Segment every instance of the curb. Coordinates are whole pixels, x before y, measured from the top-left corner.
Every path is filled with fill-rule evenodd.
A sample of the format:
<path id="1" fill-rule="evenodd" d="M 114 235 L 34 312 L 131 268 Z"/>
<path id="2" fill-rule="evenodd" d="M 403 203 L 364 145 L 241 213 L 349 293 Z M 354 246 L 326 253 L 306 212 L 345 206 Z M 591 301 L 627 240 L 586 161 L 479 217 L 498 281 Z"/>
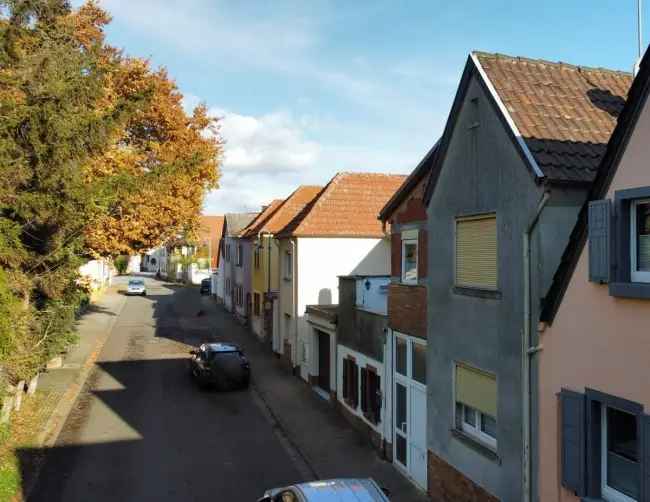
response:
<path id="1" fill-rule="evenodd" d="M 106 330 L 98 339 L 81 368 L 74 381 L 64 393 L 36 439 L 36 448 L 43 448 L 47 449 L 53 447 L 88 378 L 101 350 L 109 337 L 126 303 L 126 299 L 124 299 L 111 319 Z M 47 454 L 36 466 L 32 475 L 23 489 L 23 499 L 27 501 L 40 476 L 40 473 L 47 460 Z"/>

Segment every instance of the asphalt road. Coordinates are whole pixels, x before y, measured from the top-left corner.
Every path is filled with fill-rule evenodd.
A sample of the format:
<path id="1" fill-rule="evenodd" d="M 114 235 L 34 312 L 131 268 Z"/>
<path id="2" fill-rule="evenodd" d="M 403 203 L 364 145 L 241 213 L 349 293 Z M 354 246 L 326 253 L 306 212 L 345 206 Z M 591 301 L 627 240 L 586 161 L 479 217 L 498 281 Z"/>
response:
<path id="1" fill-rule="evenodd" d="M 49 451 L 43 470 L 29 500 L 34 501 L 213 501 L 256 501 L 267 488 L 293 483 L 301 479 L 299 468 L 274 431 L 272 422 L 265 414 L 252 390 L 227 392 L 201 391 L 190 380 L 186 367 L 189 347 L 211 338 L 227 339 L 210 311 L 209 299 L 200 297 L 197 289 L 172 286 L 147 278 L 148 297 L 129 297 L 99 357 L 98 362 L 65 425 L 55 447 Z"/>

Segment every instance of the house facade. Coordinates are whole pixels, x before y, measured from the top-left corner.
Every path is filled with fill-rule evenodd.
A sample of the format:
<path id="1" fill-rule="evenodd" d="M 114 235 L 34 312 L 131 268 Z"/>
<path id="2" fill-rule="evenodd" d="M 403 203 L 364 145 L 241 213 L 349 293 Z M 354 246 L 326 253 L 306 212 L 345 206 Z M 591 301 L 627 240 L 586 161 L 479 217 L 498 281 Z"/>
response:
<path id="1" fill-rule="evenodd" d="M 390 228 L 391 248 L 390 282 L 387 293 L 387 345 L 391 350 L 385 363 L 387 391 L 394 399 L 394 410 L 388 410 L 398 416 L 400 420 L 395 420 L 392 430 L 386 431 L 387 442 L 397 447 L 391 448 L 391 459 L 397 467 L 423 489 L 427 489 L 427 456 L 426 433 L 426 382 L 427 315 L 427 214 L 423 199 L 437 148 L 437 144 L 427 154 L 378 215 L 386 228 Z"/>
<path id="2" fill-rule="evenodd" d="M 336 398 L 339 409 L 355 428 L 364 434 L 376 449 L 384 453 L 386 458 L 391 458 L 392 444 L 390 378 L 387 368 L 386 361 L 390 360 L 390 348 L 387 344 L 387 298 L 390 279 L 389 275 L 377 276 L 356 275 L 339 277 L 339 302 L 337 316 L 336 343 Z M 317 373 L 319 369 L 329 363 L 320 353 L 323 346 L 327 347 L 331 339 L 318 331 L 319 343 L 314 344 L 314 355 L 311 373 Z"/>
<path id="3" fill-rule="evenodd" d="M 629 74 L 498 55 L 472 52 L 467 62 L 445 130 L 439 144 L 425 196 L 427 207 L 427 408 L 428 490 L 433 500 L 458 501 L 528 501 L 536 490 L 538 396 L 536 390 L 539 341 L 532 319 L 540 319 L 541 301 L 549 287 L 589 189 L 629 87 Z"/>
<path id="4" fill-rule="evenodd" d="M 225 215 L 225 219 L 220 256 L 220 260 L 223 264 L 223 302 L 226 309 L 231 312 L 236 312 L 236 308 L 240 312 L 245 308 L 244 304 L 243 289 L 244 272 L 242 271 L 244 261 L 243 248 L 239 240 L 238 235 L 257 215 L 257 213 L 230 213 Z"/>
<path id="5" fill-rule="evenodd" d="M 648 97 L 650 90 L 650 58 L 646 52 L 608 147 L 588 203 L 583 207 L 542 312 L 540 342 L 544 349 L 539 353 L 540 437 L 540 479 L 539 500 L 545 502 L 595 500 L 621 502 L 650 501 L 650 389 L 648 382 L 650 307 L 650 172 L 648 168 L 650 124 Z"/>
<path id="6" fill-rule="evenodd" d="M 376 216 L 404 179 L 403 176 L 363 173 L 342 173 L 335 176 L 321 192 L 290 222 L 278 233 L 280 266 L 279 323 L 279 347 L 284 357 L 300 377 L 307 381 L 309 377 L 311 347 L 318 342 L 308 324 L 305 313 L 307 305 L 325 305 L 338 303 L 338 277 L 342 275 L 375 275 L 385 273 L 388 268 L 390 252 L 390 244 Z"/>

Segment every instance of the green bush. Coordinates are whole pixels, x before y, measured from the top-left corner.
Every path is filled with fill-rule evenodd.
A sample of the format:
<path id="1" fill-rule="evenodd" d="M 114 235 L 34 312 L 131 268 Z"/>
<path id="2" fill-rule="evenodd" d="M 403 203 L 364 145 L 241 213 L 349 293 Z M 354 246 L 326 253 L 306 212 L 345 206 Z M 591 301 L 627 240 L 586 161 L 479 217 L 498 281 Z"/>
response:
<path id="1" fill-rule="evenodd" d="M 118 274 L 122 275 L 126 273 L 128 266 L 129 261 L 129 257 L 124 255 L 120 255 L 122 256 L 119 256 L 115 259 L 114 264 L 118 272 Z"/>

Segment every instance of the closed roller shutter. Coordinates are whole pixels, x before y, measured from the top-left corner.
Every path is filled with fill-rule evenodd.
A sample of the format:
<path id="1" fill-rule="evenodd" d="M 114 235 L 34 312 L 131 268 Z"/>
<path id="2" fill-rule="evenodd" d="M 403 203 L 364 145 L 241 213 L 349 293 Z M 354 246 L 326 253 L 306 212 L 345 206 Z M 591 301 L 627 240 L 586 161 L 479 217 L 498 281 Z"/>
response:
<path id="1" fill-rule="evenodd" d="M 483 413 L 495 418 L 497 417 L 497 384 L 495 375 L 461 364 L 456 364 L 455 384 L 456 388 L 456 401 L 471 407 Z"/>
<path id="2" fill-rule="evenodd" d="M 477 287 L 491 289 L 497 289 L 497 235 L 496 214 L 457 219 L 456 224 L 456 284 L 462 286 Z"/>

